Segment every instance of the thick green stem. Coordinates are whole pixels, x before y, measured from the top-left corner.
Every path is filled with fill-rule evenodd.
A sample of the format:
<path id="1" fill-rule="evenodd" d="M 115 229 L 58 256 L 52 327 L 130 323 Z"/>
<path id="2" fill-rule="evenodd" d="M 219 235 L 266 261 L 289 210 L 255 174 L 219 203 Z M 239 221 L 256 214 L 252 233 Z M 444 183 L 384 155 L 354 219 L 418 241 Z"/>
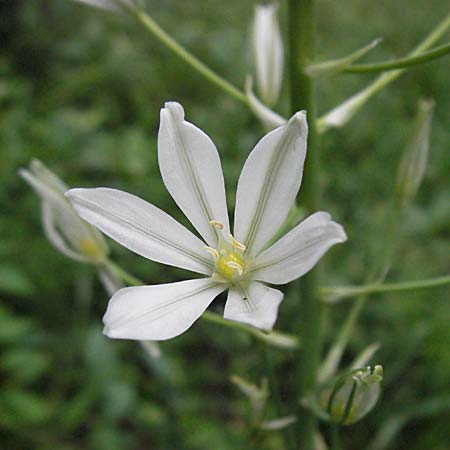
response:
<path id="1" fill-rule="evenodd" d="M 317 210 L 319 192 L 318 185 L 318 147 L 315 120 L 315 112 L 313 80 L 306 75 L 304 70 L 313 59 L 315 26 L 314 21 L 314 0 L 288 0 L 288 31 L 291 113 L 304 109 L 307 113 L 309 127 L 308 150 L 305 166 L 301 195 L 302 204 L 309 213 Z M 315 388 L 316 380 L 316 374 L 319 363 L 321 347 L 321 335 L 322 307 L 317 295 L 318 273 L 316 268 L 301 279 L 299 283 L 300 306 L 299 315 L 300 319 L 299 328 L 299 336 L 304 344 L 298 363 L 298 376 L 299 398 L 303 397 Z M 317 425 L 314 413 L 299 404 L 297 434 L 297 448 L 301 450 L 310 450 L 314 448 L 314 437 Z"/>

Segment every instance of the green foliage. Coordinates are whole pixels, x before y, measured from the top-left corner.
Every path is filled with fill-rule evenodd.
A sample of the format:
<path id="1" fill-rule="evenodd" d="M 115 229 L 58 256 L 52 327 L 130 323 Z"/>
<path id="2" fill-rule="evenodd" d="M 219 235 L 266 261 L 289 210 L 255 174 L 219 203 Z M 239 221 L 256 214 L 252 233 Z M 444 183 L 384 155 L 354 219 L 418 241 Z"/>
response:
<path id="1" fill-rule="evenodd" d="M 246 402 L 232 386 L 226 374 L 236 374 L 256 384 L 263 375 L 261 349 L 249 335 L 198 322 L 189 333 L 162 345 L 163 360 L 149 359 L 136 342 L 111 341 L 101 335 L 101 318 L 108 300 L 91 267 L 73 264 L 48 245 L 41 231 L 38 200 L 15 173 L 33 157 L 41 159 L 71 186 L 109 186 L 124 189 L 148 199 L 187 224 L 163 187 L 157 164 L 156 143 L 159 109 L 168 98 L 182 102 L 191 118 L 215 139 L 223 161 L 230 206 L 234 204 L 233 188 L 247 152 L 264 132 L 247 110 L 209 85 L 129 21 L 70 2 L 37 0 L 33 2 L 3 2 L 1 6 L 0 101 L 0 380 L 0 448 L 52 450 L 203 449 L 229 450 L 242 448 L 248 414 Z M 450 171 L 447 149 L 449 122 L 448 71 L 438 60 L 414 69 L 379 95 L 345 128 L 324 135 L 321 149 L 323 206 L 344 224 L 350 241 L 326 256 L 326 284 L 358 284 L 364 280 L 386 226 L 387 201 L 393 194 L 397 166 L 410 131 L 419 96 L 436 99 L 428 167 L 416 201 L 406 212 L 388 281 L 414 280 L 443 275 L 449 265 L 448 242 L 450 211 L 445 185 Z M 363 449 L 368 441 L 380 442 L 373 450 L 388 449 L 405 450 L 444 449 L 448 440 L 448 397 L 449 362 L 448 288 L 377 295 L 368 302 L 344 359 L 348 362 L 371 342 L 381 342 L 377 360 L 385 369 L 384 391 L 375 410 L 341 437 L 345 449 Z M 420 0 L 379 3 L 349 0 L 319 3 L 318 61 L 349 53 L 357 42 L 366 42 L 380 34 L 386 39 L 372 54 L 376 62 L 403 54 L 423 37 L 447 11 L 443 0 L 430 1 L 425 10 Z M 187 1 L 147 1 L 150 12 L 172 35 L 236 85 L 242 86 L 247 70 L 248 19 L 253 11 L 251 2 Z M 268 420 L 292 414 L 294 379 L 292 353 L 269 350 L 269 360 L 283 385 L 276 387 L 282 401 L 268 411 Z M 122 266 L 151 284 L 184 279 L 185 272 L 151 263 L 111 243 L 114 255 Z M 338 75 L 318 81 L 319 112 L 325 112 L 368 83 L 367 75 Z M 296 300 L 287 287 L 276 328 L 295 332 Z M 350 303 L 327 308 L 326 346 L 332 341 Z M 278 432 L 272 433 L 259 450 L 282 450 Z M 282 102 L 280 112 L 286 113 L 288 105 Z M 220 300 L 212 307 L 220 311 Z"/>

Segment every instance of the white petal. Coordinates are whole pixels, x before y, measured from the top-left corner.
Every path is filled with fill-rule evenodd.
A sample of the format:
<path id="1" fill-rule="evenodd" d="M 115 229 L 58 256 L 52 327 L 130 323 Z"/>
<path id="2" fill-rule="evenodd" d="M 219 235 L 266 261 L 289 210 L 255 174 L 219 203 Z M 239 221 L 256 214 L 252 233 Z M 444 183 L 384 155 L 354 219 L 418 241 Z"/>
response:
<path id="1" fill-rule="evenodd" d="M 205 274 L 211 273 L 213 263 L 204 248 L 204 243 L 170 216 L 155 206 L 137 197 L 122 191 L 105 188 L 97 188 L 93 189 L 73 189 L 65 193 L 81 217 L 124 246 L 138 254 L 151 260 Z"/>
<path id="2" fill-rule="evenodd" d="M 164 340 L 172 338 L 184 332 L 199 318 L 216 296 L 226 289 L 226 285 L 218 284 L 210 279 L 198 279 L 160 285 L 132 287 L 121 289 L 110 300 L 107 311 L 103 319 L 105 326 L 104 332 L 108 337 L 126 339 L 149 340 Z"/>
<path id="3" fill-rule="evenodd" d="M 279 306 L 283 298 L 283 292 L 269 287 L 259 282 L 251 282 L 249 286 L 230 288 L 227 301 L 225 307 L 224 318 L 249 324 L 255 327 L 266 330 L 271 330 L 276 320 Z"/>
<path id="4" fill-rule="evenodd" d="M 218 239 L 218 230 L 210 225 L 209 220 L 216 220 L 224 224 L 224 232 L 229 234 L 229 222 L 227 210 L 223 175 L 219 156 L 217 150 L 212 141 L 204 132 L 190 123 L 184 120 L 184 110 L 180 104 L 169 101 L 161 111 L 161 122 L 158 137 L 158 155 L 160 168 L 163 180 L 168 190 L 178 205 L 209 245 L 215 247 Z"/>
<path id="5" fill-rule="evenodd" d="M 299 189 L 301 182 L 306 151 L 307 139 L 307 126 L 305 112 L 298 112 L 290 119 L 288 123 L 272 131 L 262 138 L 249 156 L 244 166 L 239 179 L 236 198 L 235 221 L 235 238 L 240 242 L 247 245 L 247 255 L 256 255 L 273 236 L 287 217 Z"/>
<path id="6" fill-rule="evenodd" d="M 318 261 L 329 248 L 335 244 L 346 241 L 347 237 L 342 226 L 331 220 L 331 216 L 324 212 L 317 212 L 306 219 L 273 245 L 259 255 L 255 260 L 250 276 L 255 279 L 275 284 L 285 284 L 307 273 Z"/>
<path id="7" fill-rule="evenodd" d="M 31 171 L 35 177 L 43 183 L 47 185 L 57 191 L 63 195 L 68 188 L 66 184 L 54 173 L 50 170 L 39 160 L 33 159 L 30 164 Z"/>
<path id="8" fill-rule="evenodd" d="M 64 196 L 64 192 L 57 189 L 55 185 L 51 181 L 43 180 L 41 174 L 32 173 L 24 169 L 20 169 L 18 172 L 19 174 L 30 186 L 43 201 L 48 201 L 55 205 L 57 205 L 62 208 L 66 208 L 68 214 L 72 214 L 75 219 L 78 216 L 68 203 Z"/>
<path id="9" fill-rule="evenodd" d="M 72 250 L 67 243 L 59 229 L 58 229 L 54 215 L 54 210 L 48 202 L 44 201 L 42 204 L 41 215 L 44 232 L 48 240 L 62 253 L 68 257 L 74 260 L 82 262 L 88 262 L 89 260 L 87 257 L 77 251 Z"/>

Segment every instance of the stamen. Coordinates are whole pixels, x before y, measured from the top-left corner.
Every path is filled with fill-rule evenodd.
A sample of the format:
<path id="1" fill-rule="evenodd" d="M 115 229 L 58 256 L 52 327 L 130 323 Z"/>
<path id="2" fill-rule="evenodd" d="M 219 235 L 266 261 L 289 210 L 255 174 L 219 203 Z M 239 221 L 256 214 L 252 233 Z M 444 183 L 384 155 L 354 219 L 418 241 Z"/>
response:
<path id="1" fill-rule="evenodd" d="M 215 249 L 211 247 L 207 246 L 204 247 L 207 252 L 212 255 L 216 263 L 219 259 L 219 252 Z"/>
<path id="2" fill-rule="evenodd" d="M 230 234 L 231 235 L 229 235 L 232 246 L 236 249 L 238 249 L 245 252 L 246 246 L 238 241 Z"/>
<path id="3" fill-rule="evenodd" d="M 237 270 L 237 271 L 240 277 L 243 273 L 243 269 L 242 266 L 238 263 L 233 261 L 230 261 L 226 262 L 226 265 L 231 268 Z"/>
<path id="4" fill-rule="evenodd" d="M 222 230 L 224 227 L 223 223 L 217 220 L 210 220 L 209 223 L 214 227 L 220 230 Z"/>

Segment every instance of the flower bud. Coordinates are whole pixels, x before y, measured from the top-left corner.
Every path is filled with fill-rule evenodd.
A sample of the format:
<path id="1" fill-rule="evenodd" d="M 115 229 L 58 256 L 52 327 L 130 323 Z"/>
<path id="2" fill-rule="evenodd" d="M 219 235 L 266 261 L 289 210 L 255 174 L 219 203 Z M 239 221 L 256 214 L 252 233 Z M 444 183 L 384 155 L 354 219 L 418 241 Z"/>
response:
<path id="1" fill-rule="evenodd" d="M 24 169 L 19 170 L 19 174 L 34 190 L 41 200 L 42 221 L 45 234 L 51 244 L 63 254 L 74 260 L 98 264 L 104 261 L 108 253 L 106 244 L 102 235 L 93 227 L 80 218 L 64 195 L 68 188 L 62 181 L 41 162 L 33 159 L 28 170 Z"/>
<path id="2" fill-rule="evenodd" d="M 281 89 L 283 70 L 283 45 L 278 20 L 278 7 L 272 3 L 265 5 L 256 5 L 255 9 L 253 41 L 253 46 L 255 69 L 255 76 L 259 95 L 265 104 L 272 107 L 278 99 Z"/>
<path id="3" fill-rule="evenodd" d="M 414 128 L 401 160 L 397 174 L 396 187 L 397 196 L 400 204 L 402 207 L 411 202 L 414 198 L 421 184 L 426 167 L 429 148 L 429 143 L 432 115 L 434 107 L 434 102 L 430 100 L 420 100 L 419 107 Z"/>
<path id="4" fill-rule="evenodd" d="M 383 371 L 382 366 L 378 365 L 373 368 L 369 367 L 362 369 L 355 370 L 339 379 L 333 386 L 324 388 L 320 395 L 319 401 L 321 408 L 327 412 L 330 421 L 343 425 L 350 425 L 362 419 L 367 413 L 371 411 L 377 402 L 381 389 L 381 383 L 383 376 Z"/>

